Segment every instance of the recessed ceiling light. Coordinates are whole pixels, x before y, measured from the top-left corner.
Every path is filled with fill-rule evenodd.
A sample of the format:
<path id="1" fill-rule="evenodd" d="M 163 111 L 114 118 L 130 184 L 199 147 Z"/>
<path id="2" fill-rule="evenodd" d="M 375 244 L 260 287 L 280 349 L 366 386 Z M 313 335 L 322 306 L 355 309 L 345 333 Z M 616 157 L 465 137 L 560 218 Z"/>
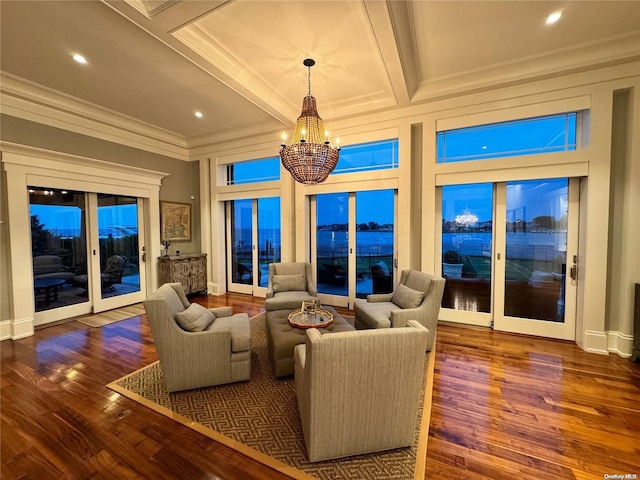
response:
<path id="1" fill-rule="evenodd" d="M 561 18 L 562 14 L 562 12 L 555 12 L 553 13 L 547 17 L 546 22 L 547 25 L 550 25 L 555 23 Z"/>
<path id="2" fill-rule="evenodd" d="M 72 58 L 77 62 L 81 64 L 86 64 L 88 63 L 86 59 L 83 55 L 79 54 L 74 54 Z"/>
<path id="3" fill-rule="evenodd" d="M 198 118 L 202 118 L 203 117 L 203 113 L 199 111 L 197 111 L 193 114 Z"/>

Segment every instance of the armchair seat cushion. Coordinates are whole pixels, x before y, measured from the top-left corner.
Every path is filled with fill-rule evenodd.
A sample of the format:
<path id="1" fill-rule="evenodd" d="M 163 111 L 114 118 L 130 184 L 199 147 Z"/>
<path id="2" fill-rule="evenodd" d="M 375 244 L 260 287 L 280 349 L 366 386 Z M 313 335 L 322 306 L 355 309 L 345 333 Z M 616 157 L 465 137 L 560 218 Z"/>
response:
<path id="1" fill-rule="evenodd" d="M 231 348 L 232 352 L 237 353 L 251 350 L 250 349 L 251 344 L 250 327 L 247 313 L 239 313 L 228 317 L 216 318 L 206 329 L 206 331 L 225 330 L 229 330 L 231 335 Z"/>
<path id="2" fill-rule="evenodd" d="M 391 302 L 379 302 L 369 303 L 364 299 L 356 299 L 354 307 L 355 308 L 356 326 L 360 329 L 391 328 L 391 311 L 401 309 L 397 305 Z"/>
<path id="3" fill-rule="evenodd" d="M 265 299 L 265 309 L 269 311 L 274 310 L 291 310 L 301 308 L 302 301 L 311 301 L 316 299 L 316 297 L 312 296 L 306 291 L 290 291 L 274 293 L 273 297 Z"/>

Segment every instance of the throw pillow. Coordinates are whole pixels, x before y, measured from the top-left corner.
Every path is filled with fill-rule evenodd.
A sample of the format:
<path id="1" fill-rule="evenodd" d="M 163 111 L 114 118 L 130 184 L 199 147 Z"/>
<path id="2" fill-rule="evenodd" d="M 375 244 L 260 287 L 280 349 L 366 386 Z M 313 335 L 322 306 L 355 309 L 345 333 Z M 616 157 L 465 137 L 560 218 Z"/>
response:
<path id="1" fill-rule="evenodd" d="M 279 292 L 294 291 L 306 291 L 307 287 L 306 283 L 305 276 L 301 274 L 295 275 L 273 275 L 272 279 L 273 285 L 273 291 L 277 293 Z"/>
<path id="2" fill-rule="evenodd" d="M 175 318 L 176 321 L 181 328 L 187 331 L 194 332 L 204 331 L 215 319 L 215 315 L 209 310 L 197 303 L 192 303 L 188 308 L 181 312 L 176 313 Z"/>
<path id="3" fill-rule="evenodd" d="M 394 304 L 403 309 L 410 308 L 416 308 L 421 304 L 424 297 L 425 293 L 410 288 L 403 284 L 398 284 L 394 292 L 393 296 L 391 300 Z"/>

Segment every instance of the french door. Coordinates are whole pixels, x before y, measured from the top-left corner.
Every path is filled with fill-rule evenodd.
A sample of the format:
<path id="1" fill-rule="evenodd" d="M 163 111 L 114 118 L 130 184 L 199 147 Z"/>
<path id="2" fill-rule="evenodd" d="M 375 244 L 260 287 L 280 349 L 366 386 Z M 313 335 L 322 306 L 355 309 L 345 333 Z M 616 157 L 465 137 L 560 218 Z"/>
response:
<path id="1" fill-rule="evenodd" d="M 109 194 L 98 194 L 89 196 L 90 211 L 96 212 L 95 221 L 90 223 L 91 251 L 91 283 L 93 295 L 94 312 L 100 312 L 143 301 L 147 295 L 140 286 L 145 285 L 145 269 L 141 268 L 144 250 L 144 227 L 143 200 L 139 198 Z"/>
<path id="2" fill-rule="evenodd" d="M 280 197 L 267 197 L 262 198 L 230 200 L 226 204 L 227 270 L 227 289 L 232 292 L 249 294 L 265 297 L 268 284 L 268 264 L 280 262 L 281 256 L 280 221 Z"/>
<path id="3" fill-rule="evenodd" d="M 395 206 L 396 191 L 392 189 L 318 194 L 311 197 L 311 244 L 314 272 L 320 301 L 328 304 L 353 308 L 355 298 L 363 298 L 372 293 L 384 293 L 393 291 L 393 283 L 395 268 Z"/>
<path id="4" fill-rule="evenodd" d="M 500 186 L 496 193 L 496 216 L 505 220 L 501 228 L 496 228 L 496 244 L 501 246 L 496 252 L 496 284 L 503 286 L 502 292 L 495 297 L 494 329 L 571 340 L 575 340 L 575 320 L 576 316 L 579 188 L 577 179 L 551 179 L 545 180 L 509 182 Z"/>
<path id="5" fill-rule="evenodd" d="M 33 263 L 34 313 L 34 323 L 38 325 L 93 312 L 98 312 L 142 301 L 147 293 L 141 288 L 145 283 L 145 268 L 140 268 L 144 241 L 142 199 L 106 194 L 99 194 L 36 186 L 29 186 L 29 206 L 31 221 L 31 247 Z"/>
<path id="6" fill-rule="evenodd" d="M 575 340 L 577 245 L 579 216 L 578 179 L 565 178 L 448 186 L 442 187 L 442 271 L 447 280 L 442 306 L 442 319 L 495 327 L 499 330 L 563 339 Z"/>

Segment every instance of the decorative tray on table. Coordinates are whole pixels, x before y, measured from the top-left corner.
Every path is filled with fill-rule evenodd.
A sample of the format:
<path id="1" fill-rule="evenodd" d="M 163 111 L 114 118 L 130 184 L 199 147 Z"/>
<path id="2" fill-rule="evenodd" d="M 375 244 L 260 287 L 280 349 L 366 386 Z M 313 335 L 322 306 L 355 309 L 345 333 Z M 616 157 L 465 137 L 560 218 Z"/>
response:
<path id="1" fill-rule="evenodd" d="M 331 312 L 320 309 L 312 311 L 297 310 L 289 314 L 288 319 L 290 325 L 300 328 L 316 328 L 328 326 L 333 323 L 333 316 Z"/>

